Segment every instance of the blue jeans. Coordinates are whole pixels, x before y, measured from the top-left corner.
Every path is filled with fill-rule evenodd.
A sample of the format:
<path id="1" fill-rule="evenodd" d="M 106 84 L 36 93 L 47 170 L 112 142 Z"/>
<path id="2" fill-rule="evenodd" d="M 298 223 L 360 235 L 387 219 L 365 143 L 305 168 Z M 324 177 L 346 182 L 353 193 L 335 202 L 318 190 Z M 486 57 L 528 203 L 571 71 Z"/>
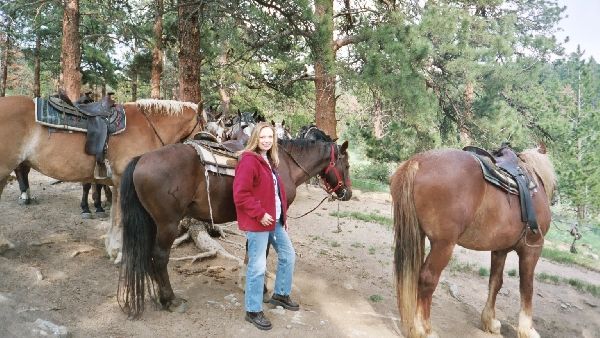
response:
<path id="1" fill-rule="evenodd" d="M 246 275 L 245 298 L 245 307 L 247 312 L 257 312 L 262 311 L 263 289 L 266 266 L 266 250 L 270 241 L 277 253 L 278 260 L 274 293 L 281 295 L 289 295 L 291 291 L 293 274 L 295 261 L 295 252 L 291 242 L 287 233 L 280 222 L 278 221 L 273 231 L 267 232 L 247 232 L 246 235 L 248 242 L 248 263 Z"/>

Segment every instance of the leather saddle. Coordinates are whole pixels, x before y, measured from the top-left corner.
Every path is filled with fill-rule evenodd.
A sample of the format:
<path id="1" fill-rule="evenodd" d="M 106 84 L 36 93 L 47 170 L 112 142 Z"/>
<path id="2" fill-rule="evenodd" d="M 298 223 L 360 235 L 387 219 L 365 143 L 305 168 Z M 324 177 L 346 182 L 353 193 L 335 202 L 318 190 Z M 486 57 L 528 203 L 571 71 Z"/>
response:
<path id="1" fill-rule="evenodd" d="M 235 176 L 235 168 L 237 164 L 239 151 L 243 150 L 244 146 L 240 141 L 232 140 L 221 143 L 214 142 L 209 140 L 201 139 L 195 139 L 193 140 L 189 140 L 183 143 L 193 147 L 196 151 L 200 160 L 204 166 L 206 171 L 215 173 L 220 175 Z"/>
<path id="2" fill-rule="evenodd" d="M 532 231 L 536 232 L 538 228 L 532 197 L 530 191 L 536 188 L 535 182 L 529 175 L 525 169 L 521 167 L 518 156 L 508 144 L 504 144 L 492 154 L 484 149 L 473 146 L 464 147 L 463 150 L 469 152 L 477 159 L 481 166 L 483 175 L 485 180 L 502 189 L 508 192 L 519 196 L 522 221 L 526 223 Z"/>
<path id="3" fill-rule="evenodd" d="M 116 128 L 112 127 L 111 121 L 120 120 L 117 116 L 119 114 L 125 115 L 123 109 L 119 110 L 110 96 L 104 96 L 100 102 L 93 102 L 90 97 L 84 96 L 74 103 L 62 92 L 58 94 L 48 98 L 48 104 L 61 113 L 70 115 L 72 119 L 80 121 L 88 121 L 85 123 L 86 139 L 85 150 L 86 154 L 95 156 L 97 165 L 103 167 L 105 162 L 105 154 L 107 146 L 109 134 L 114 133 Z M 106 176 L 101 174 L 100 176 Z"/>

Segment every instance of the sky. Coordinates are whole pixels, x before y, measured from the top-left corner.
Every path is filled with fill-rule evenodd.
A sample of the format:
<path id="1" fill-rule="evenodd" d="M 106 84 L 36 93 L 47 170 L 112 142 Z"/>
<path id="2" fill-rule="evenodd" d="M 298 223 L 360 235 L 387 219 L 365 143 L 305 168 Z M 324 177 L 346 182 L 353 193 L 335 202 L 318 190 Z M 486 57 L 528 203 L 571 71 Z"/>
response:
<path id="1" fill-rule="evenodd" d="M 564 45 L 566 54 L 576 51 L 578 43 L 585 52 L 584 59 L 588 59 L 592 55 L 597 62 L 600 62 L 600 0 L 558 0 L 558 3 L 567 7 L 566 11 L 562 14 L 568 16 L 560 21 L 559 26 L 564 30 L 556 34 L 560 41 L 569 35 L 570 41 Z"/>

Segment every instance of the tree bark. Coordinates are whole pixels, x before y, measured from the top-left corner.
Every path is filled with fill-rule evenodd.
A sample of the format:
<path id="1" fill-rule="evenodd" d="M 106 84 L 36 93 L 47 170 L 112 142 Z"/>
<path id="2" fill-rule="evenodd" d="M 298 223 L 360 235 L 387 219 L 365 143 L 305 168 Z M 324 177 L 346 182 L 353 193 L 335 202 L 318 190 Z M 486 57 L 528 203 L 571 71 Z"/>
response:
<path id="1" fill-rule="evenodd" d="M 464 97 L 465 106 L 462 114 L 459 118 L 459 123 L 460 141 L 463 146 L 470 145 L 472 144 L 472 136 L 470 131 L 467 125 L 472 118 L 473 114 L 472 110 L 472 106 L 474 98 L 474 88 L 472 80 L 467 80 Z"/>
<path id="2" fill-rule="evenodd" d="M 179 51 L 178 55 L 179 71 L 179 100 L 197 103 L 201 103 L 201 95 L 199 82 L 200 78 L 200 36 L 198 24 L 198 11 L 197 7 L 192 0 L 180 0 L 178 12 L 178 33 Z"/>
<path id="3" fill-rule="evenodd" d="M 1 67 L 0 72 L 1 79 L 0 80 L 0 97 L 4 97 L 6 94 L 7 81 L 8 69 L 8 65 L 10 57 L 10 51 L 11 47 L 10 42 L 11 20 L 7 23 L 7 27 L 5 35 L 4 52 L 2 59 Z"/>
<path id="4" fill-rule="evenodd" d="M 376 139 L 382 139 L 384 134 L 383 125 L 383 103 L 379 91 L 374 88 L 372 91 L 374 103 L 373 110 L 373 125 L 374 135 Z"/>
<path id="5" fill-rule="evenodd" d="M 163 57 L 162 42 L 163 20 L 163 13 L 164 9 L 163 0 L 155 0 L 156 11 L 155 16 L 155 20 L 153 29 L 154 33 L 154 46 L 152 56 L 151 86 L 151 98 L 155 99 L 159 99 L 161 95 L 160 87 L 161 85 L 161 78 L 163 70 Z"/>
<path id="6" fill-rule="evenodd" d="M 221 100 L 221 111 L 225 117 L 229 116 L 231 98 L 228 89 L 228 84 L 224 82 L 226 81 L 224 71 L 226 65 L 228 61 L 228 44 L 225 44 L 221 51 L 221 54 L 218 61 L 219 62 L 220 70 L 219 89 L 218 89 Z"/>
<path id="7" fill-rule="evenodd" d="M 34 84 L 33 93 L 34 97 L 41 97 L 41 82 L 40 78 L 41 68 L 41 62 L 40 58 L 41 48 L 41 38 L 39 28 L 39 24 L 36 33 L 36 41 L 34 55 Z"/>
<path id="8" fill-rule="evenodd" d="M 333 41 L 333 0 L 316 0 L 315 3 L 316 32 L 313 44 L 313 53 L 315 60 L 315 121 L 317 126 L 330 136 L 335 139 L 337 138 L 336 103 L 335 89 L 336 85 L 335 62 L 335 53 Z"/>
<path id="9" fill-rule="evenodd" d="M 63 32 L 61 54 L 61 86 L 65 91 L 67 95 L 72 101 L 76 101 L 80 96 L 81 80 L 80 63 L 81 57 L 80 46 L 79 23 L 79 0 L 64 0 L 63 28 Z"/>

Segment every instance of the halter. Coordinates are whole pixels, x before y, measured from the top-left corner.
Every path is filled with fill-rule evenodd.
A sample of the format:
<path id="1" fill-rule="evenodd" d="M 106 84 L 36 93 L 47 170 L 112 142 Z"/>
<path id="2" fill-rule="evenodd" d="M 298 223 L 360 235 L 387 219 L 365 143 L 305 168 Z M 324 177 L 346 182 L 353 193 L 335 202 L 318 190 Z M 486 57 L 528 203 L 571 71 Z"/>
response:
<path id="1" fill-rule="evenodd" d="M 331 151 L 330 162 L 328 166 L 324 170 L 324 176 L 332 169 L 336 177 L 337 181 L 337 186 L 331 187 L 327 181 L 323 176 L 323 175 L 319 175 L 322 181 L 323 185 L 323 189 L 329 194 L 335 193 L 337 191 L 342 187 L 343 181 L 342 177 L 339 172 L 335 166 L 337 160 L 335 156 L 334 145 L 335 144 L 331 144 Z"/>

